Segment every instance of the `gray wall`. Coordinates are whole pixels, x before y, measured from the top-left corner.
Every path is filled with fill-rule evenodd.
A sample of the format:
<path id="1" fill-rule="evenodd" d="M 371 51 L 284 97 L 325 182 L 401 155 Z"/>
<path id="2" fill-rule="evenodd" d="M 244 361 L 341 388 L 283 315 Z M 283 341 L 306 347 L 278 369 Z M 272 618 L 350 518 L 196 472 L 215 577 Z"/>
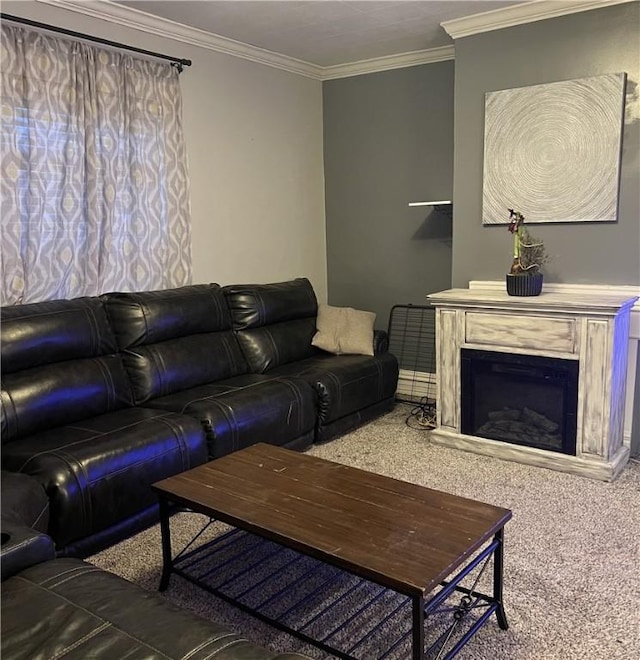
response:
<path id="1" fill-rule="evenodd" d="M 456 40 L 454 200 L 452 281 L 455 287 L 466 287 L 471 279 L 502 280 L 511 262 L 511 237 L 504 226 L 483 227 L 481 223 L 484 114 L 484 92 L 615 72 L 627 72 L 627 109 L 623 138 L 622 171 L 618 223 L 536 224 L 533 232 L 545 242 L 554 260 L 544 268 L 547 281 L 575 283 L 640 284 L 640 193 L 638 84 L 640 77 L 640 3 L 630 3 L 594 10 L 472 36 Z"/>
<path id="2" fill-rule="evenodd" d="M 376 327 L 386 329 L 391 307 L 395 304 L 426 304 L 425 294 L 451 287 L 451 219 L 427 207 L 408 208 L 409 201 L 451 199 L 453 176 L 453 106 L 454 62 L 436 63 L 324 82 L 323 89 L 325 187 L 328 288 L 328 304 L 354 307 L 377 312 Z"/>

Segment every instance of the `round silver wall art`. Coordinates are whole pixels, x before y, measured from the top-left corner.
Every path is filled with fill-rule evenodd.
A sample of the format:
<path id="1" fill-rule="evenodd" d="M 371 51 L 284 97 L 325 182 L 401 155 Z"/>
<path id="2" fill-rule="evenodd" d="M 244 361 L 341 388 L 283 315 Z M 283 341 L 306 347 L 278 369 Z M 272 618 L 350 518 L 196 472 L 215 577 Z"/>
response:
<path id="1" fill-rule="evenodd" d="M 616 221 L 617 215 L 620 163 L 626 73 L 615 73 L 579 79 L 491 92 L 485 95 L 484 167 L 482 224 L 508 224 L 507 208 L 516 208 L 522 212 L 528 223 L 555 222 Z"/>

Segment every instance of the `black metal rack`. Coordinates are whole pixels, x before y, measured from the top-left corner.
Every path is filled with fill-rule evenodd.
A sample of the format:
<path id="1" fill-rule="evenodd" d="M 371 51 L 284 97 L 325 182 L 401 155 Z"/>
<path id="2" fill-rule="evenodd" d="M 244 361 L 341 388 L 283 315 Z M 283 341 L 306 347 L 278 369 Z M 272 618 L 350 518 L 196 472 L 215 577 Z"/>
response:
<path id="1" fill-rule="evenodd" d="M 409 425 L 427 429 L 435 428 L 436 406 L 435 388 L 436 384 L 435 338 L 435 309 L 430 305 L 397 304 L 391 308 L 388 327 L 389 343 L 389 352 L 395 355 L 399 362 L 400 376 L 396 400 L 416 405 L 406 420 Z"/>
<path id="2" fill-rule="evenodd" d="M 412 598 L 258 536 L 234 528 L 200 545 L 196 545 L 215 521 L 211 519 L 173 560 L 172 572 L 251 615 L 335 657 L 345 660 L 399 660 L 416 655 L 412 650 Z M 482 575 L 490 563 L 500 562 L 497 574 L 501 585 L 501 558 L 502 538 L 500 534 L 450 579 L 440 584 L 439 591 L 424 605 L 423 660 L 451 660 L 495 611 L 505 618 L 497 597 L 480 592 Z M 491 577 L 487 574 L 485 584 L 490 587 Z M 506 618 L 500 625 L 506 629 Z M 465 580 L 470 586 L 461 586 Z"/>

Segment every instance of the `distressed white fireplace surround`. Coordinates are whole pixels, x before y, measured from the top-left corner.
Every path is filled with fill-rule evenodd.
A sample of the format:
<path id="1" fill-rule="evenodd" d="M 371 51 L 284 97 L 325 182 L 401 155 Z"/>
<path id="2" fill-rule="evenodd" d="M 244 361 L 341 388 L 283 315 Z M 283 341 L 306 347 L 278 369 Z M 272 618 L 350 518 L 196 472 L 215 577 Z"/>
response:
<path id="1" fill-rule="evenodd" d="M 450 447 L 608 481 L 615 479 L 628 461 L 630 437 L 625 433 L 625 413 L 630 317 L 630 313 L 637 298 L 637 287 L 546 286 L 542 294 L 535 297 L 510 297 L 504 290 L 504 283 L 472 282 L 469 289 L 453 289 L 427 295 L 436 309 L 437 426 L 431 433 L 432 441 Z M 460 357 L 462 348 L 552 357 L 579 361 L 576 456 L 461 434 L 461 410 Z"/>

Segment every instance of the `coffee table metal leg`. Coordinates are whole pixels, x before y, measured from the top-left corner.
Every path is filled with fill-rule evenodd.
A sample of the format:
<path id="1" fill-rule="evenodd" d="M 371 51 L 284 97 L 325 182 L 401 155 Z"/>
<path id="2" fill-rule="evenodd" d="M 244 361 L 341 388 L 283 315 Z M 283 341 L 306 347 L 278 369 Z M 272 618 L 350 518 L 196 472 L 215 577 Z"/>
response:
<path id="1" fill-rule="evenodd" d="M 425 604 L 424 597 L 420 596 L 412 598 L 413 608 L 413 618 L 412 631 L 412 660 L 423 660 L 425 635 L 424 626 L 424 612 Z"/>
<path id="2" fill-rule="evenodd" d="M 499 626 L 502 630 L 507 630 L 509 626 L 504 609 L 503 598 L 503 557 L 504 535 L 504 527 L 496 533 L 495 538 L 498 544 L 494 552 L 494 569 L 493 584 L 494 598 L 498 606 L 496 610 L 496 614 Z"/>
<path id="3" fill-rule="evenodd" d="M 161 533 L 162 554 L 163 558 L 163 568 L 159 587 L 159 591 L 164 591 L 168 586 L 172 568 L 171 541 L 170 533 L 169 510 L 168 502 L 164 496 L 160 495 L 159 500 L 160 523 Z"/>

